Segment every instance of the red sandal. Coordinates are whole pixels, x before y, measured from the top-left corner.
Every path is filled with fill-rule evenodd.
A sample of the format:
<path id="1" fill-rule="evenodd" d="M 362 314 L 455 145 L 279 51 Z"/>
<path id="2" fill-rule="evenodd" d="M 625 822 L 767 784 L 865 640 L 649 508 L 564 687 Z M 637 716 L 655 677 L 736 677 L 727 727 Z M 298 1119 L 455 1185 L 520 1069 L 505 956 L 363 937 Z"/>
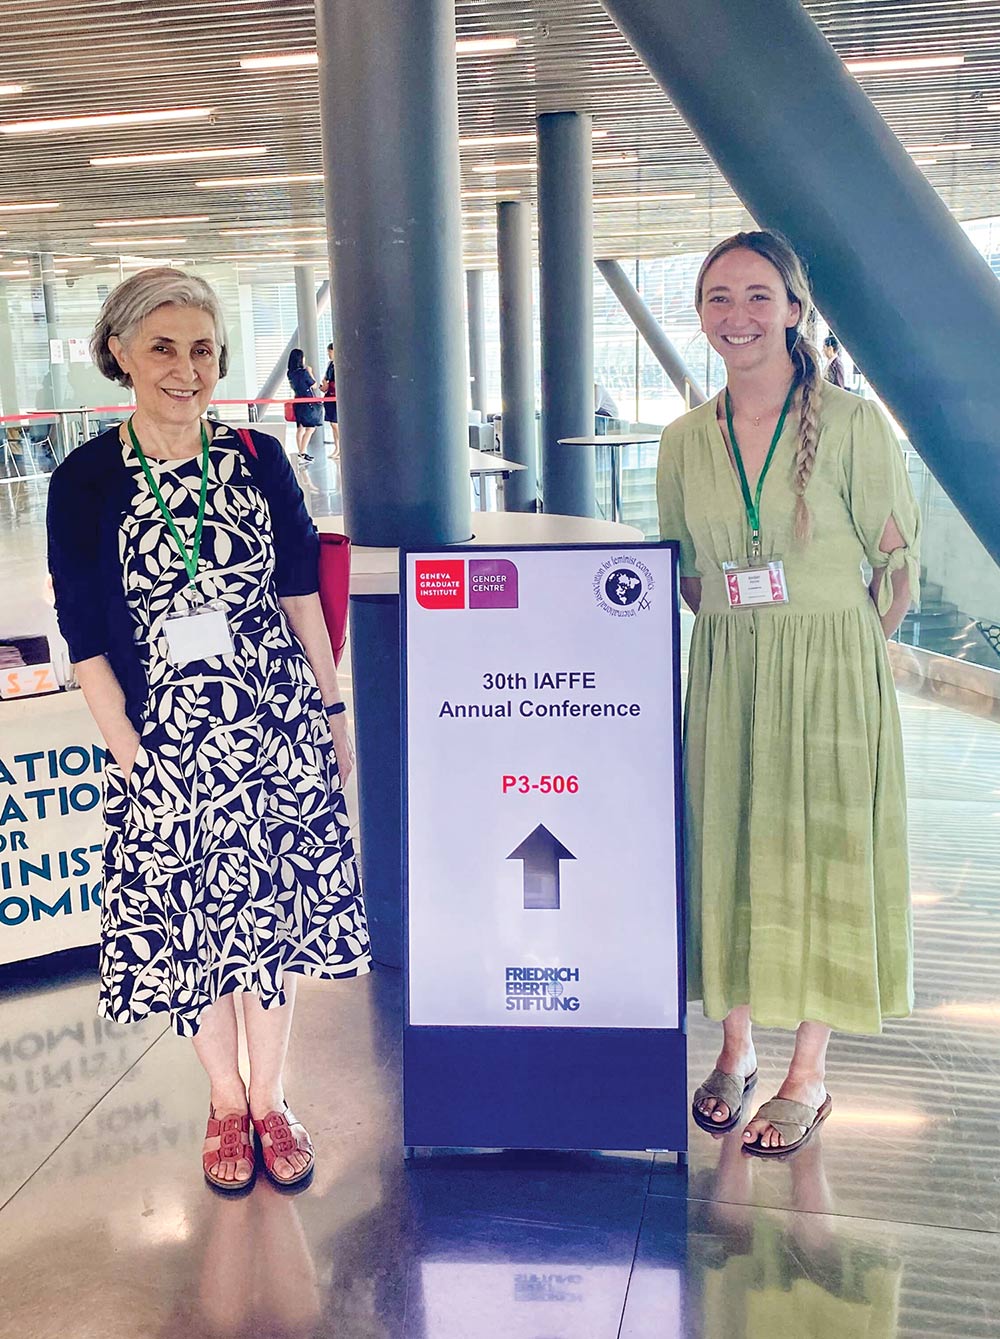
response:
<path id="1" fill-rule="evenodd" d="M 265 1172 L 272 1184 L 281 1189 L 303 1186 L 312 1176 L 315 1165 L 314 1151 L 306 1128 L 294 1116 L 285 1101 L 282 1111 L 270 1111 L 261 1119 L 253 1119 L 253 1125 L 258 1137 Z M 278 1157 L 288 1158 L 294 1152 L 308 1154 L 310 1161 L 305 1169 L 290 1177 L 282 1177 L 274 1171 L 274 1164 Z"/>
<path id="2" fill-rule="evenodd" d="M 205 1139 L 220 1138 L 219 1149 L 203 1152 L 203 1170 L 206 1181 L 214 1189 L 227 1194 L 241 1193 L 250 1189 L 254 1183 L 257 1165 L 250 1130 L 250 1113 L 231 1113 L 220 1118 L 216 1116 L 214 1107 L 210 1107 Z M 213 1169 L 225 1161 L 236 1161 L 241 1159 L 247 1161 L 252 1167 L 251 1175 L 244 1181 L 225 1181 L 213 1174 Z"/>

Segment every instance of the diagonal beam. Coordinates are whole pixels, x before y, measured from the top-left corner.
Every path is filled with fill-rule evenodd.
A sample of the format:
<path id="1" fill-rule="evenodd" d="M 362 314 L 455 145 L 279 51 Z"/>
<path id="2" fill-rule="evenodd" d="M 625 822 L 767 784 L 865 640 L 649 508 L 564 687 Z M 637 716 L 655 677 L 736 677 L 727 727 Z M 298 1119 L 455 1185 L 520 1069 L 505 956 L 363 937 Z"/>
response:
<path id="1" fill-rule="evenodd" d="M 798 0 L 602 0 L 604 6 L 757 220 L 783 233 L 807 261 L 819 305 L 943 487 L 995 559 L 1000 559 L 1000 382 L 996 369 L 1000 338 L 1000 284 Z"/>
<path id="2" fill-rule="evenodd" d="M 689 408 L 702 404 L 707 398 L 683 358 L 635 287 L 618 261 L 609 259 L 597 259 L 595 264 L 621 305 Z"/>

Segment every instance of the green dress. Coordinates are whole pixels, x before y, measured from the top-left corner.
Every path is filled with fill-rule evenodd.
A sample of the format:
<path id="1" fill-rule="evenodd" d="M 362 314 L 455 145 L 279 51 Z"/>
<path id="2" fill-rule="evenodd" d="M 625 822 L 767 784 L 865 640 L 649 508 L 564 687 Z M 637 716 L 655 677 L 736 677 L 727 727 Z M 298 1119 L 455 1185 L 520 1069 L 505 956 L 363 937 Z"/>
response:
<path id="1" fill-rule="evenodd" d="M 795 540 L 793 469 L 798 429 L 797 411 L 790 414 L 763 487 L 761 509 L 761 555 L 784 560 L 789 604 L 730 611 L 722 579 L 722 563 L 748 559 L 749 534 L 739 481 L 716 417 L 715 399 L 670 424 L 662 434 L 657 488 L 662 538 L 680 541 L 682 576 L 702 578 L 702 600 L 691 641 L 684 738 L 688 992 L 717 1021 L 738 1005 L 749 1004 L 754 1022 L 789 1029 L 808 1019 L 848 1032 L 877 1033 L 884 1017 L 905 1017 L 912 1008 L 912 947 L 903 751 L 897 703 L 883 632 L 861 566 L 882 567 L 878 606 L 884 613 L 892 599 L 890 573 L 906 567 L 914 599 L 917 593 L 919 515 L 897 441 L 878 406 L 828 384 L 822 388 L 818 448 L 807 495 L 814 531 L 807 545 Z M 887 557 L 878 546 L 890 516 L 897 524 L 906 546 Z"/>

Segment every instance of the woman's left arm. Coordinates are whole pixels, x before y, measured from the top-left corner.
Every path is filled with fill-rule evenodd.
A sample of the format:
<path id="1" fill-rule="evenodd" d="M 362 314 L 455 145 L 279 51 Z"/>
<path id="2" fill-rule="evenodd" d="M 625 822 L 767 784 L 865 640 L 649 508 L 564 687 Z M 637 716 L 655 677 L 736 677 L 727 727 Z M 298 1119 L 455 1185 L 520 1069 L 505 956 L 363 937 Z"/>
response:
<path id="1" fill-rule="evenodd" d="M 315 676 L 325 705 L 329 706 L 342 700 L 338 677 L 328 632 L 318 594 L 280 596 L 279 602 L 294 633 L 300 642 Z M 355 756 L 347 725 L 346 713 L 341 712 L 328 718 L 342 784 L 345 784 L 354 766 Z"/>
<path id="2" fill-rule="evenodd" d="M 910 606 L 911 596 L 909 573 L 905 565 L 891 573 L 892 601 L 887 611 L 879 616 L 887 640 L 891 638 L 901 624 Z M 894 518 L 890 516 L 882 535 L 879 545 L 880 551 L 888 558 L 893 551 L 905 547 L 905 541 Z M 876 567 L 869 588 L 872 600 L 878 607 L 878 592 L 884 577 L 883 568 Z"/>

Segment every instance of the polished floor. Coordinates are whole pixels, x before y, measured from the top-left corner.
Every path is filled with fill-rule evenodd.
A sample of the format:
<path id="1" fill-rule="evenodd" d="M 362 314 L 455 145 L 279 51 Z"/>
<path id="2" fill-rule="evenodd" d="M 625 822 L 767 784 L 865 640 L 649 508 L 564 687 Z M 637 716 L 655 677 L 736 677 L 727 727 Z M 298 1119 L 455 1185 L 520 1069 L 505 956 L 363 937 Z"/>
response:
<path id="1" fill-rule="evenodd" d="M 1000 724 L 906 692 L 901 698 L 909 770 L 917 953 L 917 1009 L 911 1020 L 890 1024 L 881 1039 L 834 1038 L 830 1056 L 835 1113 L 807 1151 L 769 1164 L 742 1156 L 738 1132 L 716 1140 L 692 1127 L 689 1167 L 680 1170 L 664 1155 L 489 1154 L 402 1160 L 399 1099 L 401 981 L 392 970 L 333 986 L 304 983 L 288 1073 L 288 1095 L 313 1132 L 320 1162 L 313 1186 L 292 1199 L 260 1183 L 245 1200 L 224 1202 L 204 1187 L 198 1162 L 208 1094 L 191 1047 L 156 1022 L 123 1029 L 95 1019 L 96 985 L 89 967 L 56 977 L 0 976 L 0 1336 L 58 1339 L 314 1339 L 879 1339 L 1000 1337 Z M 38 561 L 40 496 L 19 485 L 0 501 L 0 572 L 5 584 Z M 788 1035 L 760 1032 L 761 1098 L 773 1091 L 789 1048 Z M 715 1030 L 695 1015 L 690 1026 L 692 1080 L 712 1066 Z"/>

